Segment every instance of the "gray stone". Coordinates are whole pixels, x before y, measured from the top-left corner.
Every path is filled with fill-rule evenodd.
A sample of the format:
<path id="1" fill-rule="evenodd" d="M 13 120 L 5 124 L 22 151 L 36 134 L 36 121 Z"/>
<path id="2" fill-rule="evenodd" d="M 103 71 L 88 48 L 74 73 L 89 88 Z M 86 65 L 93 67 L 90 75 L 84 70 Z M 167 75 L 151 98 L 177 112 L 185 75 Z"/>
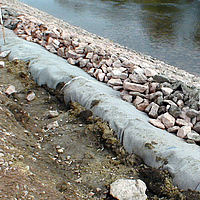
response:
<path id="1" fill-rule="evenodd" d="M 197 116 L 199 113 L 200 115 L 199 111 L 198 111 L 194 109 L 189 109 L 186 113 L 187 116 L 191 118 L 193 118 Z"/>
<path id="2" fill-rule="evenodd" d="M 78 54 L 71 50 L 70 49 L 67 53 L 66 51 L 66 57 L 69 58 L 79 58 L 80 57 L 79 54 Z"/>
<path id="3" fill-rule="evenodd" d="M 103 72 L 102 71 L 101 69 L 96 69 L 94 73 L 93 74 L 94 77 L 97 77 L 98 74 Z"/>
<path id="4" fill-rule="evenodd" d="M 150 117 L 157 118 L 158 117 L 158 113 L 159 105 L 157 105 L 157 104 L 153 102 L 150 104 L 151 106 L 150 110 L 148 114 Z"/>
<path id="5" fill-rule="evenodd" d="M 34 92 L 30 92 L 26 97 L 27 101 L 32 101 L 36 98 L 36 94 Z"/>
<path id="6" fill-rule="evenodd" d="M 180 128 L 179 126 L 174 126 L 172 127 L 167 129 L 168 132 L 172 133 L 176 133 Z"/>
<path id="7" fill-rule="evenodd" d="M 85 46 L 85 51 L 86 53 L 93 52 L 94 52 L 94 47 L 91 45 L 87 45 L 89 46 Z"/>
<path id="8" fill-rule="evenodd" d="M 129 60 L 125 60 L 124 62 L 123 60 L 123 65 L 131 70 L 132 71 L 128 71 L 131 73 L 135 70 L 134 69 L 138 68 L 137 67 L 135 63 L 133 61 Z"/>
<path id="9" fill-rule="evenodd" d="M 191 120 L 191 118 L 187 116 L 185 111 L 183 109 L 181 113 L 179 116 L 181 118 L 188 122 L 192 121 Z"/>
<path id="10" fill-rule="evenodd" d="M 57 55 L 61 56 L 62 57 L 66 56 L 65 55 L 65 47 L 62 47 L 57 50 Z"/>
<path id="11" fill-rule="evenodd" d="M 192 131 L 187 134 L 188 139 L 190 139 L 196 142 L 200 142 L 200 136 L 197 132 L 192 130 Z"/>
<path id="12" fill-rule="evenodd" d="M 72 58 L 68 58 L 67 60 L 69 64 L 74 65 L 75 65 L 76 61 L 76 60 Z"/>
<path id="13" fill-rule="evenodd" d="M 58 111 L 50 110 L 47 112 L 47 117 L 51 118 L 55 118 L 55 117 L 59 116 L 59 112 Z"/>
<path id="14" fill-rule="evenodd" d="M 170 95 L 173 91 L 173 89 L 166 87 L 162 87 L 161 90 L 165 96 Z"/>
<path id="15" fill-rule="evenodd" d="M 160 96 L 163 96 L 163 93 L 161 91 L 157 91 L 157 92 L 150 94 L 150 100 L 153 101 Z"/>
<path id="16" fill-rule="evenodd" d="M 5 94 L 10 95 L 17 92 L 15 88 L 15 86 L 11 85 L 5 90 Z"/>
<path id="17" fill-rule="evenodd" d="M 114 90 L 118 91 L 123 89 L 123 86 L 111 86 Z"/>
<path id="18" fill-rule="evenodd" d="M 198 122 L 197 122 L 195 126 L 193 128 L 196 132 L 200 133 L 200 121 Z"/>
<path id="19" fill-rule="evenodd" d="M 129 76 L 127 75 L 129 74 L 121 72 L 120 68 L 116 68 L 114 69 L 113 69 L 111 73 L 113 78 L 116 78 L 125 79 Z"/>
<path id="20" fill-rule="evenodd" d="M 81 67 L 81 68 L 86 66 L 89 61 L 89 59 L 82 59 L 79 63 L 79 67 Z"/>
<path id="21" fill-rule="evenodd" d="M 102 71 L 97 74 L 97 79 L 102 82 L 104 81 L 105 75 L 106 74 L 102 73 Z"/>
<path id="22" fill-rule="evenodd" d="M 142 180 L 138 179 L 134 180 L 126 179 L 118 179 L 110 185 L 110 195 L 111 195 L 115 198 L 119 200 L 145 200 L 147 199 L 147 195 L 145 193 L 146 189 L 146 185 L 145 184 Z"/>
<path id="23" fill-rule="evenodd" d="M 101 67 L 102 71 L 105 73 L 107 73 L 108 72 L 106 64 L 102 64 Z"/>
<path id="24" fill-rule="evenodd" d="M 49 130 L 52 129 L 59 127 L 58 121 L 55 121 L 47 125 L 47 129 Z"/>
<path id="25" fill-rule="evenodd" d="M 154 81 L 157 82 L 161 83 L 166 82 L 170 82 L 169 78 L 165 76 L 161 75 L 155 75 L 153 78 Z"/>
<path id="26" fill-rule="evenodd" d="M 80 46 L 75 48 L 75 52 L 79 54 L 83 54 L 84 52 L 84 46 Z"/>
<path id="27" fill-rule="evenodd" d="M 158 115 L 160 115 L 166 113 L 166 107 L 164 106 L 160 106 L 158 111 Z"/>
<path id="28" fill-rule="evenodd" d="M 111 66 L 113 62 L 112 59 L 108 59 L 110 60 L 106 60 L 106 64 L 108 67 L 112 67 Z"/>
<path id="29" fill-rule="evenodd" d="M 143 98 L 148 98 L 148 95 L 147 95 L 137 92 L 130 91 L 129 94 L 133 96 L 134 97 L 139 96 Z"/>
<path id="30" fill-rule="evenodd" d="M 95 68 L 90 68 L 87 72 L 88 74 L 93 75 L 95 71 Z"/>
<path id="31" fill-rule="evenodd" d="M 165 100 L 162 102 L 171 106 L 177 106 L 176 103 L 172 102 L 174 101 L 169 100 Z"/>
<path id="32" fill-rule="evenodd" d="M 200 121 L 200 114 L 198 114 L 196 120 L 199 121 Z"/>
<path id="33" fill-rule="evenodd" d="M 157 72 L 154 70 L 150 68 L 145 68 L 145 74 L 147 77 L 151 77 L 157 75 Z"/>
<path id="34" fill-rule="evenodd" d="M 193 117 L 195 118 L 192 118 L 191 122 L 194 126 L 197 122 L 197 117 Z"/>
<path id="35" fill-rule="evenodd" d="M 177 97 L 178 100 L 183 100 L 184 98 L 184 94 L 183 93 L 179 91 L 175 91 L 173 94 L 173 97 Z"/>
<path id="36" fill-rule="evenodd" d="M 161 105 L 162 105 L 164 100 L 163 101 L 163 96 L 158 96 L 154 101 L 156 104 Z"/>
<path id="37" fill-rule="evenodd" d="M 144 74 L 144 70 L 140 67 L 138 67 L 134 69 L 134 72 L 138 74 Z"/>
<path id="38" fill-rule="evenodd" d="M 139 83 L 142 84 L 147 82 L 147 78 L 144 74 L 140 73 L 133 72 L 133 74 L 130 74 L 129 77 L 131 81 L 135 83 Z"/>
<path id="39" fill-rule="evenodd" d="M 173 105 L 171 105 L 168 111 L 173 117 L 178 118 L 181 113 L 181 111 L 180 107 Z"/>
<path id="40" fill-rule="evenodd" d="M 178 99 L 177 104 L 181 109 L 184 105 L 184 104 L 183 100 L 179 100 Z"/>
<path id="41" fill-rule="evenodd" d="M 93 52 L 88 52 L 86 55 L 87 60 L 88 59 L 92 59 L 93 55 Z"/>

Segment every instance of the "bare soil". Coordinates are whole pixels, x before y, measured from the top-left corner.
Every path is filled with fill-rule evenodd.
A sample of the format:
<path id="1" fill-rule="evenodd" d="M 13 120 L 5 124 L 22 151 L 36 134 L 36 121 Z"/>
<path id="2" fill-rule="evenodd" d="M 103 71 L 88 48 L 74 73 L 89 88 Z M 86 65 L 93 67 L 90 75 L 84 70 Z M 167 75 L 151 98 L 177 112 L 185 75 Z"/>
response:
<path id="1" fill-rule="evenodd" d="M 178 189 L 172 184 L 172 180 L 167 171 L 162 171 L 151 168 L 143 164 L 142 160 L 135 155 L 126 153 L 114 134 L 113 130 L 109 128 L 108 124 L 97 117 L 93 116 L 91 111 L 85 109 L 75 102 L 72 102 L 66 106 L 63 101 L 63 97 L 61 92 L 49 89 L 45 86 L 40 87 L 33 81 L 28 71 L 28 63 L 18 60 L 10 61 L 4 59 L 7 66 L 0 68 L 0 173 L 0 199 L 46 199 L 51 200 L 74 199 L 115 199 L 109 195 L 109 185 L 114 181 L 120 178 L 125 178 L 132 179 L 139 178 L 146 182 L 148 188 L 147 193 L 149 199 L 200 199 L 200 193 L 189 191 L 185 192 Z M 17 92 L 6 96 L 5 91 L 9 85 L 15 86 Z M 35 99 L 28 101 L 26 96 L 32 92 L 36 95 Z M 49 110 L 58 112 L 58 116 L 53 116 L 49 115 Z"/>

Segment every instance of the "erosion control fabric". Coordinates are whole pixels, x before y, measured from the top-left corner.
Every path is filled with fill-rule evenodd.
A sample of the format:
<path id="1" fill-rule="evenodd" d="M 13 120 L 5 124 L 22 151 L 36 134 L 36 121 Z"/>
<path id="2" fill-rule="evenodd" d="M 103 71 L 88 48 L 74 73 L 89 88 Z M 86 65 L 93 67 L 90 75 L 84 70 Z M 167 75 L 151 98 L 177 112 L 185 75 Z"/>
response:
<path id="1" fill-rule="evenodd" d="M 145 113 L 139 111 L 131 104 L 122 100 L 119 93 L 103 83 L 97 81 L 79 68 L 71 65 L 65 60 L 47 51 L 42 47 L 34 43 L 28 42 L 15 36 L 11 31 L 6 29 L 6 45 L 1 38 L 1 51 L 11 50 L 9 57 L 9 59 L 19 58 L 26 61 L 30 61 L 29 69 L 35 81 L 40 85 L 45 84 L 49 87 L 55 89 L 58 84 L 62 82 L 66 83 L 63 89 L 65 102 L 76 101 L 86 108 L 91 110 L 95 115 L 100 117 L 109 122 L 110 127 L 114 130 L 125 148 L 129 153 L 133 152 L 142 158 L 146 164 L 156 168 L 167 169 L 172 174 L 174 183 L 176 185 L 183 190 L 190 189 L 200 191 L 200 147 L 195 144 L 188 144 L 182 139 L 164 130 L 159 129 L 153 126 L 148 122 L 149 118 Z"/>

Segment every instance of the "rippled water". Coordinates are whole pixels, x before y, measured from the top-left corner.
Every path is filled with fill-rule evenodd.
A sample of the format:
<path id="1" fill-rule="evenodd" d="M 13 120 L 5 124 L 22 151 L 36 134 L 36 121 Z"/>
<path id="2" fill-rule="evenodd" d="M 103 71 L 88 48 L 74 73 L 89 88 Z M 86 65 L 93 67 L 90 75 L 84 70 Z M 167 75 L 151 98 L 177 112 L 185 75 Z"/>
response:
<path id="1" fill-rule="evenodd" d="M 56 17 L 64 20 L 72 25 L 79 26 L 91 32 L 101 36 L 106 37 L 116 42 L 142 53 L 150 55 L 185 70 L 197 75 L 200 75 L 200 1 L 194 0 L 83 0 L 19 0 L 22 2 L 49 13 Z"/>

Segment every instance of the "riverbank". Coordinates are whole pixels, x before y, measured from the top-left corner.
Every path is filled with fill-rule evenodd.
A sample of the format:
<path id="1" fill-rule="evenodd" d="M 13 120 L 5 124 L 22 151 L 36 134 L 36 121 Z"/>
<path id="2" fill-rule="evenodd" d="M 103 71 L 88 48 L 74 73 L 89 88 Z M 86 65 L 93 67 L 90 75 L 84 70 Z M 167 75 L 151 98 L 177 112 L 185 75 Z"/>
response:
<path id="1" fill-rule="evenodd" d="M 199 78 L 184 71 L 172 66 L 168 66 L 164 63 L 147 56 L 143 56 L 118 45 L 107 40 L 86 32 L 80 28 L 76 28 L 64 22 L 65 26 L 59 26 L 55 23 L 58 19 L 51 18 L 52 22 L 45 22 L 38 18 L 26 14 L 22 14 L 17 11 L 9 10 L 3 10 L 3 20 L 6 27 L 14 30 L 15 34 L 24 39 L 31 42 L 37 43 L 52 53 L 57 55 L 67 60 L 72 65 L 77 66 L 85 71 L 93 77 L 120 92 L 122 99 L 131 103 L 139 110 L 147 113 L 152 118 L 148 121 L 153 125 L 161 129 L 165 129 L 169 132 L 175 134 L 179 137 L 186 139 L 190 142 L 200 143 L 200 113 Z M 43 15 L 39 11 L 34 12 Z"/>
<path id="2" fill-rule="evenodd" d="M 134 154 L 128 154 L 114 135 L 113 130 L 109 128 L 108 124 L 102 121 L 100 118 L 92 116 L 90 112 L 75 102 L 68 107 L 63 103 L 63 97 L 58 91 L 43 87 L 38 86 L 32 79 L 28 71 L 28 63 L 20 60 L 9 61 L 5 58 L 1 60 L 0 74 L 1 72 L 0 91 L 0 133 L 1 137 L 0 142 L 0 198 L 4 200 L 16 198 L 37 200 L 42 199 L 55 200 L 81 200 L 85 199 L 100 200 L 112 200 L 116 199 L 109 195 L 110 191 L 110 184 L 116 180 L 121 178 L 130 180 L 139 179 L 143 180 L 147 186 L 146 194 L 149 200 L 170 199 L 180 200 L 181 199 L 196 200 L 200 198 L 199 192 L 178 190 L 172 183 L 172 178 L 168 172 L 146 166 L 140 158 Z"/>
<path id="3" fill-rule="evenodd" d="M 139 54 L 133 50 L 128 49 L 118 44 L 114 43 L 109 39 L 103 38 L 96 35 L 88 32 L 78 27 L 73 26 L 64 21 L 54 17 L 42 11 L 22 3 L 17 0 L 2 0 L 2 3 L 14 9 L 17 9 L 19 13 L 27 14 L 28 15 L 33 16 L 40 20 L 44 23 L 52 24 L 56 24 L 56 26 L 69 30 L 69 32 L 71 32 L 75 33 L 81 37 L 79 38 L 90 38 L 94 44 L 102 45 L 105 49 L 109 49 L 110 52 L 114 54 L 120 54 L 129 58 L 133 60 L 134 60 L 134 62 L 142 67 L 148 67 L 156 69 L 159 73 L 167 76 L 170 78 L 174 78 L 178 80 L 180 80 L 189 85 L 194 86 L 200 88 L 200 78 L 189 73 L 183 70 L 178 69 L 177 67 L 171 66 L 159 60 L 148 55 Z"/>
<path id="4" fill-rule="evenodd" d="M 73 62 L 79 59 L 75 56 L 82 54 L 83 52 L 81 53 L 82 50 L 75 47 L 79 47 L 80 45 L 79 46 L 80 41 L 79 40 L 75 40 L 77 35 L 76 35 L 73 33 L 71 33 L 72 37 L 71 39 L 74 39 L 70 41 L 73 42 L 74 47 L 73 48 L 79 52 L 74 52 L 76 53 L 75 55 L 73 51 L 71 51 L 72 58 L 71 56 L 71 59 L 67 61 L 69 61 Z M 120 62 L 114 62 L 110 63 L 111 66 L 116 66 L 113 68 L 121 69 L 122 66 L 120 66 L 119 65 L 120 63 L 124 65 L 125 65 L 124 61 L 131 60 L 127 58 L 128 57 L 128 53 L 127 55 L 125 54 L 127 51 L 126 49 L 117 45 L 116 45 L 114 49 L 112 50 L 114 51 L 119 48 L 122 53 L 122 54 L 119 55 L 124 55 L 126 58 L 123 62 L 123 58 L 122 56 Z M 137 63 L 137 60 L 132 59 L 136 63 L 131 63 L 134 64 L 132 70 L 133 70 L 131 73 L 136 69 L 141 69 L 143 68 L 139 65 L 141 64 L 147 63 L 147 61 L 146 61 L 143 63 L 141 62 L 140 64 Z M 26 25 L 26 20 L 29 19 L 33 20 L 36 26 L 37 25 L 41 23 L 39 22 L 38 24 L 38 20 L 30 17 L 30 16 L 26 19 L 23 21 L 23 17 L 22 15 L 19 19 L 24 23 L 24 21 Z M 102 54 L 104 54 L 100 56 L 111 56 L 111 57 L 116 59 L 117 58 L 113 56 L 115 55 L 110 55 L 110 52 L 104 52 L 106 51 L 100 52 L 102 51 L 98 52 L 98 55 Z M 159 74 L 155 69 L 156 68 L 152 69 L 150 68 L 152 67 L 145 65 L 145 68 L 151 69 L 150 72 L 155 72 Z M 31 35 L 25 35 L 21 34 L 21 37 L 25 37 L 27 40 L 33 38 L 31 37 L 33 36 L 29 37 Z M 97 38 L 93 40 L 95 45 L 96 39 L 97 39 L 99 46 L 100 42 L 98 41 L 105 40 L 101 38 Z M 120 75 L 123 81 L 123 77 L 127 75 L 126 73 L 122 74 L 122 72 Z M 90 39 L 91 44 L 93 44 L 91 38 L 87 38 L 87 36 L 84 36 L 88 41 Z M 104 44 L 108 47 L 113 47 L 111 46 L 116 44 Z M 152 75 L 151 74 L 148 78 L 150 81 L 153 76 L 154 75 Z M 87 53 L 87 56 L 89 56 L 91 52 L 89 50 Z M 23 30 L 18 27 L 16 30 L 16 31 L 21 30 Z M 146 86 L 143 87 L 147 88 L 147 85 L 144 83 L 141 84 Z M 54 46 L 55 45 L 58 40 L 55 40 L 54 42 Z M 105 62 L 104 64 L 109 65 L 109 63 L 108 60 L 106 64 Z M 81 64 L 80 63 L 79 61 L 78 63 L 74 63 L 77 65 Z M 51 46 L 50 50 L 53 50 L 56 48 L 53 49 L 52 46 Z M 94 59 L 94 62 L 92 64 L 94 65 L 96 61 Z M 45 26 L 44 25 L 41 29 L 45 28 Z M 121 86 L 119 85 L 113 85 L 116 86 L 120 86 L 121 89 Z M 78 60 L 80 61 L 83 61 L 83 59 Z M 87 45 L 89 46 L 91 45 L 85 44 L 87 47 Z M 129 65 L 131 64 L 129 63 L 125 63 Z M 114 74 L 117 76 L 120 74 Z M 68 52 L 67 51 L 69 57 L 69 50 Z M 106 68 L 110 66 L 105 66 Z M 120 89 L 118 88 L 120 87 L 116 88 L 114 89 Z M 117 68 L 118 65 L 120 67 Z M 145 77 L 142 81 L 144 81 Z M 168 79 L 164 79 L 165 81 Z M 30 23 L 30 21 L 27 22 Z M 52 33 L 50 32 L 49 32 L 50 34 Z M 82 38 L 83 35 L 81 35 Z M 38 42 L 37 39 L 36 42 Z M 66 58 L 69 59 L 69 58 L 70 57 Z M 56 53 L 58 52 L 57 50 Z M 158 76 L 161 77 L 163 76 Z M 58 32 L 57 34 L 59 34 Z M 116 54 L 118 55 L 120 54 Z M 66 56 L 65 54 L 64 56 Z M 84 62 L 80 62 L 82 63 Z M 102 68 L 101 70 L 103 70 Z M 98 77 L 100 77 L 99 75 Z M 140 76 L 139 78 L 141 78 Z M 111 78 L 110 80 L 112 80 Z M 167 92 L 166 90 L 165 92 Z M 20 25 L 21 27 L 21 24 Z M 85 49 L 85 46 L 84 47 Z M 105 50 L 105 47 L 104 48 Z M 109 54 L 106 54 L 107 53 Z M 113 64 L 114 63 L 116 64 Z M 83 67 L 84 69 L 84 66 Z M 144 66 L 143 67 L 144 69 Z M 99 73 L 99 70 L 98 71 Z M 108 75 L 107 76 L 108 78 Z M 140 80 L 141 82 L 141 79 Z"/>

